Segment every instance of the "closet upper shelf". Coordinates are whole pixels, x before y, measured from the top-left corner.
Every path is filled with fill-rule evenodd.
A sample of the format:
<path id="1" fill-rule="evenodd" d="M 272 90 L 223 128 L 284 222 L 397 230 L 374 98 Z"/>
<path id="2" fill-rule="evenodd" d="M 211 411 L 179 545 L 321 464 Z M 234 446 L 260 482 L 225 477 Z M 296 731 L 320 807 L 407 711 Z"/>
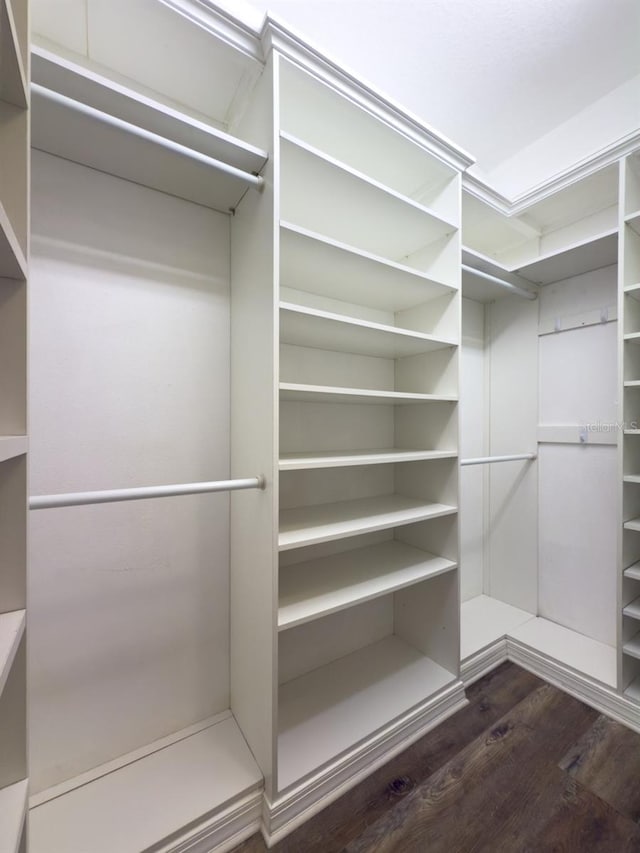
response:
<path id="1" fill-rule="evenodd" d="M 618 229 L 611 229 L 597 236 L 577 242 L 542 255 L 534 261 L 513 269 L 513 271 L 531 282 L 544 285 L 612 265 L 617 263 L 618 241 Z"/>
<path id="2" fill-rule="evenodd" d="M 204 122 L 191 117 L 85 68 L 40 48 L 33 48 L 32 69 L 34 88 L 32 102 L 32 144 L 34 148 L 223 212 L 234 209 L 248 188 L 247 181 L 240 176 L 213 168 L 210 161 L 215 160 L 251 176 L 259 173 L 268 158 L 266 153 Z M 38 90 L 40 86 L 60 97 L 55 100 Z"/>

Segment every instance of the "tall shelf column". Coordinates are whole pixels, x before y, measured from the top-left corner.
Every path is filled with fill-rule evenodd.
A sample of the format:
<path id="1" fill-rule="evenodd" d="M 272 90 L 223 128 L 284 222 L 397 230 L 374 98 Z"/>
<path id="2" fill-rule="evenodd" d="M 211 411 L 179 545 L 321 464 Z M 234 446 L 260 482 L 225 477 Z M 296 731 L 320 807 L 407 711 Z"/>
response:
<path id="1" fill-rule="evenodd" d="M 29 164 L 29 49 L 27 0 L 0 0 L 0 850 L 15 853 L 27 850 L 26 814 L 28 798 L 26 668 L 27 457 L 27 291 Z"/>

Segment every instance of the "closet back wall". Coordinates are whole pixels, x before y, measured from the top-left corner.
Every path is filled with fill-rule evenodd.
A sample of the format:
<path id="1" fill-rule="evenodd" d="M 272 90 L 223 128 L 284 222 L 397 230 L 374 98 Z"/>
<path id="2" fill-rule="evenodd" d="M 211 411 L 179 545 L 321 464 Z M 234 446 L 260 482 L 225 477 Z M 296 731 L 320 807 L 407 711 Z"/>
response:
<path id="1" fill-rule="evenodd" d="M 31 495 L 227 478 L 229 474 L 229 217 L 34 150 L 32 179 L 31 412 Z M 30 641 L 32 794 L 228 708 L 228 495 L 209 495 L 32 512 Z"/>

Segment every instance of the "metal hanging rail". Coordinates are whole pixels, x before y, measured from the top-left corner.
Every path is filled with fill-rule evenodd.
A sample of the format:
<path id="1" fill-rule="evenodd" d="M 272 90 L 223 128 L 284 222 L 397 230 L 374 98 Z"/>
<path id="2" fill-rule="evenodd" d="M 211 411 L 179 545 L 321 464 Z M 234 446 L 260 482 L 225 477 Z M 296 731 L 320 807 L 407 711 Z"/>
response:
<path id="1" fill-rule="evenodd" d="M 263 477 L 171 485 L 143 487 L 35 496 L 31 496 L 29 500 L 29 509 L 36 510 L 147 499 L 250 489 L 265 489 L 265 481 Z"/>
<path id="2" fill-rule="evenodd" d="M 463 263 L 461 267 L 463 271 L 481 278 L 488 280 L 521 297 L 532 301 L 537 299 L 537 295 L 505 280 L 488 273 L 482 271 Z"/>
<path id="3" fill-rule="evenodd" d="M 197 161 L 213 169 L 225 173 L 242 181 L 249 186 L 260 188 L 264 182 L 264 178 L 245 171 L 222 161 L 209 156 L 172 140 L 89 106 L 38 84 L 32 82 L 31 87 L 32 92 L 50 101 L 58 104 L 147 141 L 156 144 L 184 157 Z"/>
<path id="4" fill-rule="evenodd" d="M 460 462 L 461 467 L 462 466 L 497 463 L 521 460 L 534 461 L 537 457 L 537 453 L 533 452 L 532 453 L 518 454 L 512 455 L 494 456 L 463 459 Z"/>

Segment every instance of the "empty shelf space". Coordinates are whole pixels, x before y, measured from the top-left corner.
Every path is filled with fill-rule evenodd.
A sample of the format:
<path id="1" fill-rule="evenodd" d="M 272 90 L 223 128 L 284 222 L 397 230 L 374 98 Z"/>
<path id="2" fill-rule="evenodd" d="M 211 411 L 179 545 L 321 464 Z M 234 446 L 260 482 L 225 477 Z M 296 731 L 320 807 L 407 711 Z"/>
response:
<path id="1" fill-rule="evenodd" d="M 6 613 L 0 614 L 0 696 L 8 677 L 19 645 L 24 632 L 25 624 L 25 610 L 19 610 Z"/>
<path id="2" fill-rule="evenodd" d="M 640 562 L 638 562 L 624 570 L 625 577 L 635 580 L 640 580 Z"/>
<path id="3" fill-rule="evenodd" d="M 391 326 L 348 317 L 330 312 L 287 303 L 280 303 L 280 335 L 282 343 L 334 351 L 387 358 L 399 358 L 438 349 L 455 346 L 455 341 Z"/>
<path id="4" fill-rule="evenodd" d="M 392 312 L 400 311 L 455 291 L 455 287 L 422 272 L 353 247 L 288 222 L 280 222 L 280 277 L 283 285 L 347 302 Z"/>
<path id="5" fill-rule="evenodd" d="M 629 296 L 635 299 L 640 299 L 640 282 L 635 284 L 629 285 L 624 287 L 624 293 Z"/>
<path id="6" fill-rule="evenodd" d="M 508 634 L 514 629 L 533 618 L 533 614 L 512 606 L 494 598 L 485 595 L 481 595 L 463 602 L 461 606 L 461 658 L 464 660 Z"/>
<path id="7" fill-rule="evenodd" d="M 636 531 L 640 532 L 640 518 L 636 518 L 628 521 L 624 523 L 624 529 L 629 530 Z"/>
<path id="8" fill-rule="evenodd" d="M 630 640 L 623 645 L 623 653 L 627 655 L 635 658 L 640 659 L 640 633 L 638 633 Z"/>
<path id="9" fill-rule="evenodd" d="M 27 268 L 25 256 L 9 218 L 2 203 L 0 201 L 0 278 L 21 279 L 26 279 L 26 272 Z"/>
<path id="10" fill-rule="evenodd" d="M 281 206 L 285 219 L 351 245 L 367 252 L 373 252 L 398 262 L 439 239 L 456 231 L 457 225 L 439 216 L 432 210 L 392 190 L 291 136 L 281 132 Z"/>
<path id="11" fill-rule="evenodd" d="M 19 107 L 26 109 L 28 105 L 28 99 L 26 77 L 19 45 L 19 40 L 11 7 L 10 0 L 0 0 L 0 64 L 2 71 L 0 75 L 0 100 L 4 101 Z"/>
<path id="12" fill-rule="evenodd" d="M 230 715 L 221 721 L 168 745 L 160 743 L 157 750 L 143 756 L 132 754 L 131 761 L 115 770 L 107 765 L 104 775 L 87 782 L 79 776 L 79 786 L 31 807 L 29 829 L 31 853 L 88 853 L 131 853 L 155 847 L 159 840 L 174 834 L 178 827 L 186 827 L 221 811 L 262 787 L 262 778 L 236 723 Z"/>
<path id="13" fill-rule="evenodd" d="M 638 620 L 640 620 L 640 596 L 639 596 L 623 608 L 623 614 L 628 617 Z"/>
<path id="14" fill-rule="evenodd" d="M 637 676 L 629 685 L 624 692 L 625 696 L 633 701 L 640 702 L 640 676 Z"/>
<path id="15" fill-rule="evenodd" d="M 26 436 L 0 436 L 0 463 L 26 453 L 28 444 Z"/>
<path id="16" fill-rule="evenodd" d="M 640 235 L 640 209 L 625 216 L 624 221 L 636 234 Z"/>
<path id="17" fill-rule="evenodd" d="M 373 450 L 343 451 L 331 451 L 296 453 L 282 454 L 279 463 L 279 470 L 284 471 L 322 468 L 343 467 L 382 464 L 452 458 L 457 458 L 457 451 L 387 449 Z"/>
<path id="18" fill-rule="evenodd" d="M 544 618 L 535 617 L 509 632 L 509 639 L 514 640 L 552 659 L 562 663 L 585 675 L 612 687 L 616 687 L 617 660 L 616 649 Z"/>
<path id="19" fill-rule="evenodd" d="M 24 780 L 0 789 L 0 852 L 5 853 L 19 853 L 20 846 L 28 805 L 28 781 Z"/>
<path id="20" fill-rule="evenodd" d="M 286 509 L 280 512 L 279 547 L 281 551 L 313 544 L 330 541 L 364 533 L 387 529 L 452 514 L 457 511 L 455 507 L 438 503 L 430 503 L 394 494 L 360 499 Z"/>
<path id="21" fill-rule="evenodd" d="M 398 541 L 391 541 L 368 547 L 281 567 L 279 584 L 280 596 L 278 619 L 279 630 L 290 628 L 401 589 L 456 568 L 457 564 L 445 558 L 433 555 Z"/>
<path id="22" fill-rule="evenodd" d="M 400 392 L 382 391 L 368 389 L 346 388 L 338 386 L 323 386 L 294 383 L 280 383 L 280 399 L 284 401 L 345 403 L 366 404 L 416 404 L 435 401 L 456 402 L 458 397 L 450 395 L 416 394 Z"/>
<path id="23" fill-rule="evenodd" d="M 395 636 L 391 636 L 350 654 L 281 686 L 279 698 L 278 786 L 281 790 L 314 770 L 401 715 L 430 698 L 455 680 L 454 675 Z"/>

